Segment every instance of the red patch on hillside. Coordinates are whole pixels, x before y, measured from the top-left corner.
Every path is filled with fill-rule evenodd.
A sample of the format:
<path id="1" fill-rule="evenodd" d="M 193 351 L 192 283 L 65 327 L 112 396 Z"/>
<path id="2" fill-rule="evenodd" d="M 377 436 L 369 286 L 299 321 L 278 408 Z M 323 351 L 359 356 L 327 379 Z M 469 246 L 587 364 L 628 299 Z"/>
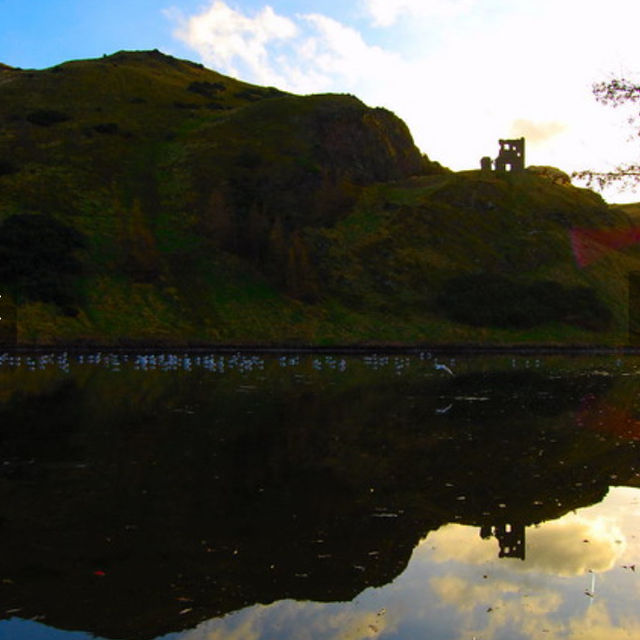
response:
<path id="1" fill-rule="evenodd" d="M 584 267 L 601 258 L 609 252 L 619 250 L 640 242 L 640 228 L 618 229 L 583 229 L 575 228 L 570 230 L 570 240 L 574 256 L 579 266 Z"/>

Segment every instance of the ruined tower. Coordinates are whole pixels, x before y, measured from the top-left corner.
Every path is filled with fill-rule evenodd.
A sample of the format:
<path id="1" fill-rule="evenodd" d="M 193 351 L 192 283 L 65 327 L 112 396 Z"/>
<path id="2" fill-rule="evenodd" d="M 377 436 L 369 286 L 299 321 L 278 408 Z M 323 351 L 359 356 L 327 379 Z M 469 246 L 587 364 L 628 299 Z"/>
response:
<path id="1" fill-rule="evenodd" d="M 525 139 L 523 137 L 518 139 L 499 139 L 500 149 L 499 154 L 495 161 L 495 171 L 523 171 L 525 167 Z"/>
<path id="2" fill-rule="evenodd" d="M 484 524 L 481 528 L 480 535 L 483 539 L 487 539 L 493 536 L 499 541 L 499 558 L 517 558 L 525 561 L 526 548 L 525 537 L 525 525 L 519 523 L 513 524 L 503 523 L 496 525 Z"/>

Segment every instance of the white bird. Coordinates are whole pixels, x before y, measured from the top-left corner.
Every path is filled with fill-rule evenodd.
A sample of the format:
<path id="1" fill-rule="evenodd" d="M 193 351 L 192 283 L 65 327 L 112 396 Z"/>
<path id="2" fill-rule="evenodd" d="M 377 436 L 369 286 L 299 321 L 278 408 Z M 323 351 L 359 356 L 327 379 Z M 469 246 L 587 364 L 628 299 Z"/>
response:
<path id="1" fill-rule="evenodd" d="M 450 375 L 454 375 L 453 371 L 445 364 L 439 363 L 437 361 L 434 361 L 434 369 L 437 370 L 441 370 L 446 372 L 450 374 Z"/>
<path id="2" fill-rule="evenodd" d="M 448 407 L 440 408 L 436 409 L 435 412 L 437 414 L 442 415 L 446 413 L 452 408 L 453 404 L 452 403 L 447 406 Z"/>

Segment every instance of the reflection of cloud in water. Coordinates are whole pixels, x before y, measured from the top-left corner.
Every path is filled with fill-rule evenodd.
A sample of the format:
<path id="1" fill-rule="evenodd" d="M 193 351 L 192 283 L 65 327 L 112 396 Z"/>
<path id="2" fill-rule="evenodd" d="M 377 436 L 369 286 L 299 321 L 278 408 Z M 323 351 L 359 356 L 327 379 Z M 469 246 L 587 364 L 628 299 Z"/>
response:
<path id="1" fill-rule="evenodd" d="M 579 607 L 574 616 L 564 619 L 558 616 L 558 612 L 564 605 L 564 595 L 555 588 L 549 588 L 536 585 L 534 593 L 530 584 L 527 588 L 520 582 L 502 580 L 472 584 L 469 580 L 454 576 L 443 576 L 430 579 L 430 586 L 435 596 L 440 598 L 442 602 L 454 608 L 458 637 L 463 638 L 481 637 L 485 640 L 494 640 L 500 638 L 519 638 L 530 640 L 561 638 L 573 640 L 628 640 L 640 638 L 640 621 L 629 614 L 619 617 L 611 614 L 609 605 L 603 601 L 593 600 L 588 603 L 593 606 Z"/>
<path id="2" fill-rule="evenodd" d="M 363 640 L 376 637 L 384 632 L 392 632 L 396 626 L 397 620 L 385 610 L 355 610 L 348 606 L 282 601 L 269 606 L 257 606 L 224 618 L 207 621 L 181 636 L 179 640 L 258 640 L 265 637 L 292 638 L 296 640 Z"/>
<path id="3" fill-rule="evenodd" d="M 534 593 L 528 589 L 519 581 L 506 579 L 476 582 L 472 584 L 470 580 L 448 575 L 430 579 L 430 586 L 434 594 L 445 604 L 454 608 L 458 637 L 463 638 L 479 637 L 488 640 L 496 638 L 525 638 L 538 639 L 544 629 L 544 638 L 555 638 L 551 630 L 557 630 L 559 625 L 551 620 L 563 603 L 563 596 L 553 589 L 537 585 Z"/>
<path id="4" fill-rule="evenodd" d="M 569 515 L 557 520 L 526 529 L 526 563 L 510 562 L 510 569 L 535 570 L 559 576 L 570 576 L 584 574 L 588 569 L 599 572 L 610 570 L 625 550 L 626 544 L 623 534 L 618 526 L 602 518 L 588 519 L 579 515 Z M 463 563 L 477 565 L 495 560 L 498 552 L 496 539 L 481 540 L 478 528 L 457 525 L 448 525 L 429 535 L 421 547 L 426 551 L 434 547 L 431 558 L 437 562 L 457 561 Z"/>
<path id="5" fill-rule="evenodd" d="M 604 519 L 587 520 L 576 515 L 556 521 L 553 521 L 531 531 L 528 538 L 528 565 L 532 568 L 562 576 L 579 575 L 590 569 L 596 572 L 602 572 L 610 570 L 624 551 L 625 546 L 624 537 L 618 526 Z"/>
<path id="6" fill-rule="evenodd" d="M 468 579 L 452 575 L 446 575 L 430 579 L 430 587 L 442 603 L 456 607 L 460 611 L 470 611 L 479 606 L 486 607 L 490 602 L 493 609 L 499 604 L 493 599 L 491 594 L 498 592 L 503 595 L 519 592 L 520 587 L 517 583 L 503 580 L 488 582 L 470 582 Z"/>
<path id="7" fill-rule="evenodd" d="M 238 622 L 237 616 L 233 616 L 235 624 L 231 629 L 229 624 L 224 624 L 224 620 L 218 621 L 209 621 L 202 624 L 192 631 L 183 636 L 184 640 L 259 640 L 262 634 L 260 628 L 261 609 L 256 610 L 252 609 L 255 615 L 250 618 L 245 618 Z"/>
<path id="8" fill-rule="evenodd" d="M 428 552 L 432 549 L 430 560 L 437 562 L 445 562 L 453 560 L 466 564 L 483 564 L 496 558 L 497 552 L 497 543 L 495 539 L 485 540 L 480 538 L 479 528 L 455 524 L 448 524 L 429 534 L 427 538 L 420 544 L 415 555 L 427 557 Z"/>
<path id="9" fill-rule="evenodd" d="M 457 638 L 482 638 L 486 640 L 501 638 L 519 638 L 530 640 L 561 638 L 572 640 L 626 640 L 640 638 L 640 622 L 631 615 L 620 617 L 612 615 L 608 605 L 603 601 L 594 600 L 589 603 L 593 606 L 579 607 L 572 617 L 564 618 L 558 616 L 558 612 L 564 604 L 565 595 L 555 588 L 543 587 L 537 584 L 533 592 L 532 585 L 502 580 L 472 584 L 467 580 L 454 576 L 441 576 L 431 580 L 430 585 L 435 596 L 441 598 L 443 603 L 455 608 Z"/>
<path id="10" fill-rule="evenodd" d="M 604 602 L 597 602 L 585 613 L 584 617 L 570 619 L 568 626 L 568 632 L 565 637 L 569 640 L 611 640 L 630 640 L 640 638 L 640 623 L 629 616 L 624 616 L 620 619 L 613 620 Z"/>

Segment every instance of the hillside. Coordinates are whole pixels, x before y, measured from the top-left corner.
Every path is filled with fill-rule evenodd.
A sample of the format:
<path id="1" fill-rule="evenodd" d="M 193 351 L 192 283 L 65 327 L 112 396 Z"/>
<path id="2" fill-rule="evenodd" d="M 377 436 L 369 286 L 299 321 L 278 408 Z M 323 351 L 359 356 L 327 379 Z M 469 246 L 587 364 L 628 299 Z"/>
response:
<path id="1" fill-rule="evenodd" d="M 634 223 L 626 210 L 609 207 L 596 194 L 525 173 L 483 176 L 478 172 L 451 173 L 418 151 L 405 124 L 386 109 L 371 108 L 349 95 L 298 96 L 243 83 L 195 64 L 154 52 L 122 52 L 96 60 L 73 61 L 40 72 L 0 66 L 0 284 L 5 293 L 3 317 L 10 317 L 9 298 L 16 300 L 18 341 L 22 344 L 132 344 L 297 343 L 330 344 L 408 342 L 623 344 L 628 334 L 627 273 L 640 269 L 640 253 L 632 247 L 607 254 L 589 267 L 578 267 L 571 252 L 571 228 L 628 228 Z"/>

